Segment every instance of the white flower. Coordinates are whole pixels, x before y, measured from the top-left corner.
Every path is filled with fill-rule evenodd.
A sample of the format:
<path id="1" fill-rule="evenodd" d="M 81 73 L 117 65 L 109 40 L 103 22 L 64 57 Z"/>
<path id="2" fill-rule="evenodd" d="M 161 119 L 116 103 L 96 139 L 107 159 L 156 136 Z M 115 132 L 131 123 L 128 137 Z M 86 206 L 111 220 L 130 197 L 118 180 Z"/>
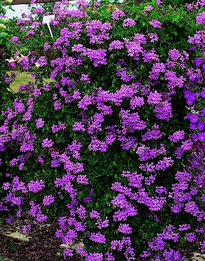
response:
<path id="1" fill-rule="evenodd" d="M 0 28 L 4 28 L 5 30 L 6 26 L 4 24 L 0 23 Z"/>
<path id="2" fill-rule="evenodd" d="M 15 59 L 11 58 L 10 59 L 6 59 L 4 60 L 9 62 L 9 63 L 17 61 Z"/>
<path id="3" fill-rule="evenodd" d="M 36 62 L 35 65 L 38 69 L 41 65 L 40 64 Z"/>

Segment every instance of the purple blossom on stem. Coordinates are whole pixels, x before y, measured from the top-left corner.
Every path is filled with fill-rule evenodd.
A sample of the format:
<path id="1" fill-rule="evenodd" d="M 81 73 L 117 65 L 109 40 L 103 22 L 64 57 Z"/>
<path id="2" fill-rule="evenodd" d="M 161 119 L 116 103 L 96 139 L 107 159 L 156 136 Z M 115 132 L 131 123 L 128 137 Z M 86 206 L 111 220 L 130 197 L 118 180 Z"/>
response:
<path id="1" fill-rule="evenodd" d="M 47 195 L 49 196 L 44 196 L 43 201 L 43 205 L 45 206 L 49 206 L 50 204 L 55 202 L 54 197 L 51 195 Z"/>
<path id="2" fill-rule="evenodd" d="M 37 193 L 42 190 L 45 186 L 43 181 L 38 181 L 40 180 L 34 181 L 33 180 L 29 182 L 27 186 L 29 191 L 32 192 Z"/>
<path id="3" fill-rule="evenodd" d="M 98 243 L 104 244 L 106 241 L 105 235 L 104 235 L 99 232 L 97 233 L 91 233 L 90 237 L 90 241 L 91 240 Z"/>
<path id="4" fill-rule="evenodd" d="M 49 148 L 53 146 L 54 142 L 50 139 L 50 140 L 47 138 L 43 140 L 42 145 L 43 148 Z"/>
<path id="5" fill-rule="evenodd" d="M 42 118 L 37 118 L 39 119 L 35 119 L 36 125 L 37 130 L 38 129 L 43 127 L 45 122 L 45 120 L 44 122 Z"/>
<path id="6" fill-rule="evenodd" d="M 118 228 L 118 231 L 124 234 L 131 234 L 132 232 L 132 228 L 128 225 L 130 224 L 123 224 L 121 222 Z"/>
<path id="7" fill-rule="evenodd" d="M 125 17 L 125 13 L 123 11 L 119 10 L 115 10 L 112 14 L 112 19 L 119 20 L 119 17 Z"/>
<path id="8" fill-rule="evenodd" d="M 149 24 L 153 26 L 155 28 L 161 28 L 161 22 L 160 22 L 157 20 L 152 19 L 152 20 Z"/>
<path id="9" fill-rule="evenodd" d="M 128 18 L 126 19 L 124 19 L 122 26 L 125 27 L 126 26 L 131 27 L 132 25 L 136 25 L 136 24 L 135 20 Z"/>

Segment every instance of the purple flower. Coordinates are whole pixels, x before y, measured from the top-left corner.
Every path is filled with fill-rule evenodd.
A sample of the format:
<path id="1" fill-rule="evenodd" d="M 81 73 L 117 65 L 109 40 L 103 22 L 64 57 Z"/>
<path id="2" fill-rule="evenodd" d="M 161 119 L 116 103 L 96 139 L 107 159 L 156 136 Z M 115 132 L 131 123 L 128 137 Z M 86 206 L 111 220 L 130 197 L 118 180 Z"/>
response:
<path id="1" fill-rule="evenodd" d="M 66 248 L 63 253 L 64 259 L 68 256 L 72 257 L 73 255 L 73 250 L 71 249 Z"/>
<path id="2" fill-rule="evenodd" d="M 111 256 L 113 255 L 109 252 L 106 252 L 105 254 L 107 257 L 106 256 L 107 260 L 108 261 L 115 261 L 116 260 L 114 256 Z"/>
<path id="3" fill-rule="evenodd" d="M 36 125 L 37 130 L 38 129 L 43 127 L 45 122 L 45 121 L 42 120 L 42 118 L 37 118 L 39 119 L 35 119 Z"/>
<path id="4" fill-rule="evenodd" d="M 154 9 L 152 5 L 149 5 L 145 7 L 146 12 L 147 11 L 150 11 Z"/>
<path id="5" fill-rule="evenodd" d="M 45 42 L 44 47 L 45 52 L 46 51 L 51 47 L 48 42 Z"/>
<path id="6" fill-rule="evenodd" d="M 51 167 L 55 168 L 61 165 L 60 160 L 58 159 L 55 159 L 51 160 L 51 165 L 50 163 Z"/>
<path id="7" fill-rule="evenodd" d="M 177 148 L 174 152 L 174 153 L 176 157 L 176 158 L 181 159 L 181 158 L 183 154 L 184 153 L 182 148 L 181 147 L 177 147 Z"/>
<path id="8" fill-rule="evenodd" d="M 199 121 L 197 124 L 197 127 L 199 131 L 202 131 L 204 128 L 204 122 Z"/>
<path id="9" fill-rule="evenodd" d="M 44 222 L 47 218 L 47 216 L 43 214 L 39 213 L 36 215 L 36 219 L 35 217 L 34 221 L 39 222 Z"/>
<path id="10" fill-rule="evenodd" d="M 124 43 L 118 40 L 116 40 L 112 41 L 109 45 L 109 46 L 108 50 L 119 49 L 123 49 L 124 47 Z"/>
<path id="11" fill-rule="evenodd" d="M 150 92 L 149 96 L 148 94 L 148 98 L 147 102 L 151 105 L 154 104 L 152 105 L 160 104 L 162 100 L 162 94 L 157 92 L 155 89 L 155 92 Z"/>
<path id="12" fill-rule="evenodd" d="M 99 220 L 98 219 L 96 223 L 95 223 L 99 229 L 101 229 L 109 226 L 109 220 L 107 219 L 103 221 Z"/>
<path id="13" fill-rule="evenodd" d="M 175 49 L 169 50 L 168 56 L 169 54 L 169 56 L 173 61 L 177 61 L 180 57 L 181 59 L 181 55 L 182 56 L 178 50 L 174 48 Z"/>
<path id="14" fill-rule="evenodd" d="M 201 198 L 202 202 L 204 202 L 205 204 L 205 194 L 202 194 Z"/>
<path id="15" fill-rule="evenodd" d="M 50 138 L 50 141 L 47 137 L 46 139 L 44 139 L 42 143 L 42 147 L 45 148 L 47 147 L 48 148 L 52 147 L 54 143 Z"/>
<path id="16" fill-rule="evenodd" d="M 10 69 L 14 68 L 16 64 L 15 61 L 10 61 L 12 62 L 8 62 L 7 64 L 9 68 Z"/>
<path id="17" fill-rule="evenodd" d="M 205 23 L 205 12 L 201 12 L 203 13 L 198 13 L 196 17 L 196 22 L 198 25 L 203 24 Z"/>
<path id="18" fill-rule="evenodd" d="M 91 219 L 95 218 L 100 219 L 100 213 L 94 210 L 93 209 L 90 213 L 90 217 Z"/>
<path id="19" fill-rule="evenodd" d="M 38 66 L 42 66 L 47 65 L 46 57 L 45 56 L 41 56 L 37 61 L 36 63 Z"/>
<path id="20" fill-rule="evenodd" d="M 77 207 L 76 213 L 78 214 L 80 219 L 85 219 L 86 217 L 86 211 L 85 206 L 84 208 L 81 204 L 79 207 Z"/>
<path id="21" fill-rule="evenodd" d="M 42 190 L 45 186 L 43 181 L 42 181 L 36 180 L 38 181 L 30 181 L 27 186 L 29 191 L 36 193 L 37 193 Z"/>
<path id="22" fill-rule="evenodd" d="M 81 78 L 80 79 L 81 81 L 85 81 L 86 83 L 90 83 L 90 79 L 88 74 L 82 74 Z M 80 95 L 79 91 L 78 94 L 79 95 Z"/>
<path id="23" fill-rule="evenodd" d="M 194 123 L 190 123 L 190 129 L 195 130 L 197 127 L 198 126 Z"/>
<path id="24" fill-rule="evenodd" d="M 183 141 L 181 147 L 183 150 L 190 150 L 192 148 L 193 144 L 194 143 L 190 140 L 192 139 L 188 139 L 188 140 Z"/>
<path id="25" fill-rule="evenodd" d="M 151 44 L 153 42 L 155 42 L 159 40 L 159 39 L 157 34 L 152 33 L 148 33 L 147 35 L 150 39 Z"/>
<path id="26" fill-rule="evenodd" d="M 76 180 L 78 184 L 83 184 L 88 185 L 89 183 L 88 184 L 88 179 L 86 175 L 78 175 L 77 180 Z"/>
<path id="27" fill-rule="evenodd" d="M 52 203 L 55 202 L 54 197 L 51 195 L 47 195 L 49 196 L 44 196 L 43 200 L 43 204 L 44 206 L 48 206 Z"/>
<path id="28" fill-rule="evenodd" d="M 190 224 L 182 224 L 184 225 L 179 225 L 179 231 L 182 231 L 190 229 Z"/>
<path id="29" fill-rule="evenodd" d="M 119 17 L 125 17 L 125 13 L 123 11 L 119 10 L 115 10 L 112 14 L 112 19 L 119 20 Z"/>
<path id="30" fill-rule="evenodd" d="M 186 236 L 184 238 L 189 242 L 194 242 L 196 238 L 196 234 L 195 236 L 194 232 L 189 232 L 191 233 L 186 233 Z"/>
<path id="31" fill-rule="evenodd" d="M 22 229 L 23 234 L 26 234 L 27 230 L 31 230 L 31 225 L 24 225 Z"/>
<path id="32" fill-rule="evenodd" d="M 152 19 L 152 20 L 149 24 L 153 26 L 155 28 L 161 28 L 161 22 L 160 22 L 157 20 Z"/>
<path id="33" fill-rule="evenodd" d="M 35 161 L 42 163 L 40 164 L 44 165 L 44 160 L 42 155 L 39 155 L 37 160 Z"/>
<path id="34" fill-rule="evenodd" d="M 197 137 L 197 134 L 196 133 L 192 133 L 192 140 L 195 141 L 196 141 Z"/>
<path id="35" fill-rule="evenodd" d="M 205 107 L 201 110 L 200 117 L 204 118 L 205 116 Z"/>
<path id="36" fill-rule="evenodd" d="M 13 36 L 10 40 L 10 42 L 17 42 L 19 40 L 17 36 Z"/>
<path id="37" fill-rule="evenodd" d="M 127 26 L 131 27 L 132 25 L 136 25 L 136 24 L 135 20 L 128 18 L 126 20 L 125 18 L 122 25 L 123 27 Z"/>
<path id="38" fill-rule="evenodd" d="M 33 10 L 33 14 L 37 14 L 38 13 L 42 14 L 44 11 L 45 10 L 41 7 L 37 7 L 37 8 Z"/>
<path id="39" fill-rule="evenodd" d="M 118 231 L 125 234 L 131 234 L 132 232 L 132 228 L 128 225 L 130 224 L 121 224 L 121 222 L 118 228 Z"/>
<path id="40" fill-rule="evenodd" d="M 169 135 L 169 137 L 168 137 L 170 141 L 177 142 L 180 140 L 183 140 L 184 138 L 185 133 L 182 129 L 182 131 L 177 131 L 172 134 L 174 135 Z"/>
<path id="41" fill-rule="evenodd" d="M 205 241 L 201 242 L 200 243 L 200 249 L 201 253 L 204 253 L 205 251 Z"/>
<path id="42" fill-rule="evenodd" d="M 54 110 L 61 110 L 61 102 L 60 101 L 56 101 L 55 103 L 54 101 Z"/>
<path id="43" fill-rule="evenodd" d="M 104 244 L 106 241 L 105 235 L 104 235 L 99 232 L 97 233 L 91 233 L 90 237 L 90 241 L 91 240 L 98 243 Z"/>
<path id="44" fill-rule="evenodd" d="M 196 123 L 198 120 L 199 119 L 197 115 L 193 114 L 195 115 L 191 115 L 189 118 L 192 123 Z"/>
<path id="45" fill-rule="evenodd" d="M 28 30 L 26 34 L 26 36 L 33 35 L 35 34 L 35 32 L 32 28 L 31 30 Z"/>
<path id="46" fill-rule="evenodd" d="M 101 253 L 90 253 L 86 258 L 85 256 L 85 261 L 103 261 L 103 254 Z"/>
<path id="47" fill-rule="evenodd" d="M 205 89 L 203 89 L 201 93 L 201 97 L 204 98 L 205 98 Z"/>
<path id="48" fill-rule="evenodd" d="M 7 190 L 9 190 L 10 186 L 10 183 L 9 182 L 5 182 L 4 184 L 3 182 L 2 189 Z"/>
<path id="49" fill-rule="evenodd" d="M 201 67 L 200 66 L 202 63 L 202 59 L 201 61 L 200 57 L 198 57 L 195 59 L 195 63 L 197 67 Z"/>
<path id="50" fill-rule="evenodd" d="M 13 219 L 13 215 L 10 215 L 9 218 L 5 218 L 5 220 L 8 224 L 12 223 Z"/>
<path id="51" fill-rule="evenodd" d="M 205 141 L 205 132 L 201 132 L 203 133 L 199 133 L 197 136 L 198 140 L 203 141 L 201 142 Z"/>
<path id="52" fill-rule="evenodd" d="M 169 101 L 165 101 L 160 105 L 156 105 L 155 108 L 155 114 L 156 112 L 155 116 L 159 119 L 165 120 L 167 121 L 171 120 L 169 119 L 172 118 L 173 114 L 172 116 L 172 110 L 171 103 L 167 102 Z"/>

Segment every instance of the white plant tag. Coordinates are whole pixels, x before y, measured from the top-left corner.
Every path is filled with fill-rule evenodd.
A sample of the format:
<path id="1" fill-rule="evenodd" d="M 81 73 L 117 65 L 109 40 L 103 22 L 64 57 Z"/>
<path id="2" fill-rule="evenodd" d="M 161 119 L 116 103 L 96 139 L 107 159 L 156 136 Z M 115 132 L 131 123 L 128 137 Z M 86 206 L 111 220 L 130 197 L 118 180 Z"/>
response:
<path id="1" fill-rule="evenodd" d="M 49 16 L 44 16 L 43 19 L 42 23 L 44 24 L 47 23 L 47 24 L 50 23 L 50 20 L 55 18 L 55 15 L 47 15 Z"/>
<path id="2" fill-rule="evenodd" d="M 47 24 L 51 37 L 53 38 L 53 36 L 50 26 L 50 20 L 55 18 L 55 15 L 47 15 L 49 16 L 44 16 L 43 19 L 42 23 L 45 24 Z"/>

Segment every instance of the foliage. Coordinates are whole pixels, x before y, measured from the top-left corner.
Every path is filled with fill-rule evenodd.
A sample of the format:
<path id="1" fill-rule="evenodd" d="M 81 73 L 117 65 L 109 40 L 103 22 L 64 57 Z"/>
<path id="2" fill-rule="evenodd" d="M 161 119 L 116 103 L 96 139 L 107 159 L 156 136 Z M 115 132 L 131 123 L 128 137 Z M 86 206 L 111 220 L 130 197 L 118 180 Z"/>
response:
<path id="1" fill-rule="evenodd" d="M 7 67 L 7 63 L 6 58 L 9 58 L 10 44 L 9 42 L 10 38 L 10 31 L 8 27 L 8 19 L 2 19 L 4 18 L 6 13 L 6 9 L 3 7 L 5 3 L 1 1 L 0 4 L 0 111 L 1 111 L 7 107 L 12 101 L 14 97 L 12 93 L 8 93 L 7 89 L 9 88 L 9 81 L 5 81 L 5 76 L 7 79 L 6 73 Z M 2 124 L 1 118 L 0 120 L 0 124 Z M 11 5 L 9 5 L 9 8 L 11 8 Z"/>
<path id="2" fill-rule="evenodd" d="M 62 243 L 75 243 L 82 240 L 85 246 L 84 250 L 78 246 L 76 251 L 85 260 L 186 260 L 182 248 L 191 245 L 204 252 L 204 227 L 205 211 L 203 142 L 205 138 L 203 130 L 204 118 L 204 53 L 204 8 L 199 2 L 195 8 L 166 6 L 155 1 L 134 6 L 130 4 L 122 5 L 122 10 L 114 10 L 103 3 L 95 2 L 92 7 L 83 1 L 78 1 L 79 11 L 70 11 L 56 2 L 53 11 L 55 19 L 50 23 L 54 38 L 52 39 L 46 26 L 40 24 L 44 13 L 43 8 L 35 8 L 32 13 L 38 15 L 35 22 L 31 16 L 30 27 L 12 37 L 10 41 L 15 62 L 22 66 L 22 70 L 30 71 L 35 78 L 36 90 L 30 85 L 21 86 L 12 105 L 3 111 L 0 141 L 1 157 L 0 174 L 3 178 L 1 212 L 13 215 L 6 219 L 9 223 L 15 214 L 19 219 L 29 215 L 36 222 L 49 221 L 54 216 L 59 215 L 59 228 L 55 236 L 62 238 Z M 26 24 L 22 18 L 15 23 L 19 29 Z M 43 83 L 44 78 L 56 79 L 54 83 Z M 73 250 L 65 249 L 65 256 L 73 256 Z M 194 128 L 193 123 L 199 124 Z"/>

